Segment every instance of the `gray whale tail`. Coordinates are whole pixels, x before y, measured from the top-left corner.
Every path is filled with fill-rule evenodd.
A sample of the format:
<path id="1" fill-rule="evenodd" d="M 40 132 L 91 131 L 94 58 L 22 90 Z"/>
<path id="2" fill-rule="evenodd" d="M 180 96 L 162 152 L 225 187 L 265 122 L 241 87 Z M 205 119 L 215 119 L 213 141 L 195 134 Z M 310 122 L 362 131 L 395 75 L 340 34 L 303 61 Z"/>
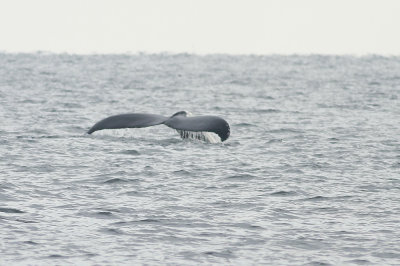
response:
<path id="1" fill-rule="evenodd" d="M 184 111 L 180 111 L 170 117 L 166 117 L 161 115 L 138 113 L 121 114 L 108 117 L 98 122 L 88 130 L 87 134 L 91 134 L 96 131 L 106 129 L 138 128 L 153 126 L 163 124 L 178 131 L 182 138 L 194 138 L 207 141 L 208 137 L 208 133 L 214 133 L 218 135 L 222 142 L 228 139 L 230 134 L 230 128 L 228 122 L 217 116 L 188 116 L 188 112 Z"/>

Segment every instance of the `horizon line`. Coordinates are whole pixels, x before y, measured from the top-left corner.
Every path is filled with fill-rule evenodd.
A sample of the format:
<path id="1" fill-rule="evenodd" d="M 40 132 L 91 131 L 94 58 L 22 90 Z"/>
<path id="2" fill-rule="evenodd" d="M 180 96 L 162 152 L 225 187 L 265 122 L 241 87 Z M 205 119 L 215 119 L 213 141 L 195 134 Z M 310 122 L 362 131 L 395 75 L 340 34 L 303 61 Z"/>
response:
<path id="1" fill-rule="evenodd" d="M 155 52 L 147 51 L 135 51 L 113 52 L 102 52 L 96 51 L 90 52 L 86 52 L 54 51 L 43 50 L 21 51 L 9 51 L 0 49 L 0 54 L 21 54 L 54 55 L 77 55 L 84 56 L 107 55 L 183 55 L 206 56 L 215 56 L 219 55 L 232 56 L 326 56 L 328 57 L 332 56 L 355 57 L 400 57 L 400 54 L 368 52 L 369 53 L 330 53 L 314 52 L 306 53 L 302 52 L 284 53 L 273 52 L 269 53 L 241 53 L 219 52 L 212 52 L 206 53 L 181 51 L 183 52 L 167 51 L 159 51 Z"/>

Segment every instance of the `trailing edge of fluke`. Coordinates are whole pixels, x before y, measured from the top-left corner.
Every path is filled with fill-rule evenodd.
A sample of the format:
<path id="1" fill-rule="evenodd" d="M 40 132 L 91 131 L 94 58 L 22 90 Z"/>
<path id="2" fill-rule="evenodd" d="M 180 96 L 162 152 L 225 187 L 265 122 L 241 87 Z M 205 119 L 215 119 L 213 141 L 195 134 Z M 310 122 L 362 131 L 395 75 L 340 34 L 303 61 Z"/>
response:
<path id="1" fill-rule="evenodd" d="M 122 114 L 108 117 L 98 122 L 92 127 L 91 127 L 87 133 L 91 134 L 96 131 L 106 129 L 138 128 L 153 126 L 163 124 L 178 131 L 183 139 L 188 136 L 187 132 L 211 132 L 216 134 L 220 137 L 221 141 L 227 140 L 230 134 L 230 128 L 228 122 L 217 116 L 189 116 L 187 111 L 180 111 L 170 117 L 166 117 L 161 115 L 138 113 L 134 113 Z M 199 139 L 205 139 L 199 137 L 195 137 Z"/>

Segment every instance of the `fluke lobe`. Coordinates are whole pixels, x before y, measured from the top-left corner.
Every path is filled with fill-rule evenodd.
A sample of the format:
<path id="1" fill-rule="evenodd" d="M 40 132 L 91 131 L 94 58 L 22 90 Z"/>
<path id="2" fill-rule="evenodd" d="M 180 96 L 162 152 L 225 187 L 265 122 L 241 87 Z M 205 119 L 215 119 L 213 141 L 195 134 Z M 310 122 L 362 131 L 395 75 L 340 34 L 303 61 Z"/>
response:
<path id="1" fill-rule="evenodd" d="M 170 117 L 166 117 L 161 115 L 137 113 L 122 114 L 108 117 L 96 123 L 87 133 L 91 134 L 96 131 L 104 129 L 140 128 L 163 124 L 178 131 L 182 138 L 192 138 L 210 142 L 216 142 L 210 133 L 214 133 L 218 135 L 221 141 L 227 140 L 230 134 L 230 128 L 228 122 L 217 116 L 189 116 L 189 113 L 185 111 L 180 111 Z"/>

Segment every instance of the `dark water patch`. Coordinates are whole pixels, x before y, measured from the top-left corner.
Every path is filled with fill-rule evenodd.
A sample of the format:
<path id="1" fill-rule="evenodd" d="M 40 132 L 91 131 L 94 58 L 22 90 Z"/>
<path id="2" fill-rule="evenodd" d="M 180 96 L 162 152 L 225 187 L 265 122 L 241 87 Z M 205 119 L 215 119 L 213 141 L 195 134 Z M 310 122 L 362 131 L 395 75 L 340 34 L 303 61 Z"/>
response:
<path id="1" fill-rule="evenodd" d="M 145 170 L 141 172 L 141 174 L 148 177 L 152 177 L 159 176 L 160 174 L 159 172 L 150 170 Z"/>
<path id="2" fill-rule="evenodd" d="M 113 179 L 109 179 L 103 182 L 105 184 L 112 184 L 125 183 L 129 182 L 129 180 L 122 178 L 111 178 Z"/>
<path id="3" fill-rule="evenodd" d="M 305 265 L 320 266 L 329 266 L 334 264 L 332 264 L 327 262 L 317 261 L 312 261 L 308 263 Z"/>
<path id="4" fill-rule="evenodd" d="M 130 226 L 133 224 L 158 224 L 162 223 L 162 221 L 161 219 L 149 218 L 145 218 L 143 219 L 134 220 L 128 221 L 121 221 L 113 223 L 112 224 L 112 225 L 117 226 Z"/>
<path id="5" fill-rule="evenodd" d="M 340 209 L 333 207 L 319 207 L 321 208 L 316 208 L 316 210 L 327 213 L 337 213 L 342 209 Z"/>
<path id="6" fill-rule="evenodd" d="M 22 211 L 17 209 L 11 208 L 6 208 L 0 207 L 0 212 L 7 213 L 25 213 Z"/>
<path id="7" fill-rule="evenodd" d="M 338 138 L 332 137 L 330 138 L 327 139 L 327 140 L 332 143 L 336 143 L 340 141 Z"/>
<path id="8" fill-rule="evenodd" d="M 232 203 L 228 201 L 220 200 L 218 200 L 214 202 L 211 204 L 219 207 L 227 207 L 232 205 Z"/>
<path id="9" fill-rule="evenodd" d="M 136 150 L 124 150 L 117 153 L 123 154 L 130 155 L 140 155 L 140 152 Z"/>
<path id="10" fill-rule="evenodd" d="M 283 141 L 283 139 L 270 139 L 272 140 L 268 140 L 265 144 L 266 144 L 269 145 L 267 144 L 282 143 Z"/>
<path id="11" fill-rule="evenodd" d="M 240 187 L 241 187 L 241 185 L 236 183 L 232 184 L 227 184 L 222 186 L 223 189 L 227 190 L 232 189 L 236 189 Z"/>
<path id="12" fill-rule="evenodd" d="M 101 229 L 100 231 L 107 234 L 114 235 L 123 235 L 125 234 L 122 230 L 114 228 L 103 228 L 105 229 Z"/>
<path id="13" fill-rule="evenodd" d="M 322 250 L 329 247 L 331 245 L 328 243 L 323 241 L 325 240 L 321 238 L 315 238 L 305 237 L 301 236 L 296 239 L 288 240 L 284 241 L 286 245 L 299 249 L 312 251 L 313 250 Z"/>
<path id="14" fill-rule="evenodd" d="M 204 255 L 216 257 L 228 259 L 230 258 L 234 258 L 236 257 L 233 252 L 229 250 L 224 250 L 226 251 L 211 251 L 203 252 Z"/>
<path id="15" fill-rule="evenodd" d="M 138 191 L 127 191 L 129 192 L 125 192 L 122 194 L 129 196 L 142 197 L 146 196 L 146 194 L 142 192 Z"/>
<path id="16" fill-rule="evenodd" d="M 161 223 L 161 220 L 149 218 L 145 218 L 147 219 L 143 219 L 135 221 L 137 223 Z"/>
<path id="17" fill-rule="evenodd" d="M 115 219 L 119 218 L 118 216 L 113 213 L 116 211 L 102 210 L 100 211 L 93 212 L 91 211 L 82 211 L 77 214 L 81 216 L 96 218 L 99 219 Z"/>
<path id="18" fill-rule="evenodd" d="M 219 188 L 216 186 L 208 186 L 203 188 L 206 190 L 215 190 Z"/>
<path id="19" fill-rule="evenodd" d="M 239 174 L 235 175 L 232 175 L 225 178 L 229 180 L 241 181 L 245 181 L 250 180 L 256 178 L 256 177 L 250 174 Z"/>
<path id="20" fill-rule="evenodd" d="M 195 252 L 191 251 L 181 251 L 183 252 L 179 252 L 178 255 L 179 256 L 185 259 L 185 260 L 189 260 L 195 262 L 197 264 L 201 264 L 201 261 L 196 257 L 199 257 L 199 254 Z"/>
<path id="21" fill-rule="evenodd" d="M 239 147 L 241 144 L 241 142 L 237 140 L 229 140 L 226 142 L 224 142 L 220 144 L 221 146 L 232 147 Z"/>
<path id="22" fill-rule="evenodd" d="M 65 138 L 65 136 L 57 135 L 40 135 L 42 136 L 38 136 L 35 138 L 42 139 L 58 139 Z"/>
<path id="23" fill-rule="evenodd" d="M 368 260 L 364 259 L 355 259 L 353 260 L 345 261 L 346 263 L 360 265 L 369 265 L 374 264 Z"/>
<path id="24" fill-rule="evenodd" d="M 232 80 L 229 82 L 230 84 L 244 86 L 250 84 L 251 81 L 250 80 L 246 78 L 247 79 L 236 80 Z"/>
<path id="25" fill-rule="evenodd" d="M 399 253 L 389 252 L 375 252 L 371 254 L 375 257 L 389 259 L 400 259 L 400 253 L 398 252 Z"/>
<path id="26" fill-rule="evenodd" d="M 397 163 L 393 163 L 391 166 L 391 168 L 396 168 L 394 169 L 400 168 L 400 162 L 395 162 Z"/>
<path id="27" fill-rule="evenodd" d="M 370 85 L 381 85 L 381 83 L 377 81 L 371 81 L 367 84 Z"/>
<path id="28" fill-rule="evenodd" d="M 299 164 L 303 167 L 308 167 L 312 169 L 325 169 L 330 167 L 330 164 L 326 162 L 322 163 L 317 163 L 319 162 L 311 161 L 313 162 Z M 318 155 L 317 157 L 319 157 Z"/>
<path id="29" fill-rule="evenodd" d="M 281 196 L 279 197 L 294 196 L 298 194 L 294 191 L 287 191 L 281 190 L 283 191 L 277 191 L 269 194 L 272 196 Z"/>
<path id="30" fill-rule="evenodd" d="M 21 242 L 24 244 L 33 245 L 38 245 L 40 244 L 34 241 L 28 240 L 30 241 L 25 241 Z"/>
<path id="31" fill-rule="evenodd" d="M 262 226 L 254 225 L 246 223 L 236 223 L 232 225 L 232 226 L 245 229 L 254 230 L 263 230 L 264 228 Z"/>
<path id="32" fill-rule="evenodd" d="M 296 215 L 291 211 L 286 209 L 278 208 L 274 208 L 273 211 L 273 216 L 269 218 L 272 218 L 272 220 L 281 219 L 296 219 L 300 217 Z"/>
<path id="33" fill-rule="evenodd" d="M 15 197 L 13 197 L 9 195 L 3 194 L 5 193 L 0 193 L 0 202 L 9 201 L 15 201 Z M 5 190 L 1 187 L 0 185 L 0 190 Z"/>
<path id="34" fill-rule="evenodd" d="M 85 133 L 87 132 L 89 128 L 84 126 L 85 125 L 67 125 L 69 126 L 62 127 L 62 129 L 68 132 L 71 132 L 76 134 L 78 135 L 73 135 L 67 137 L 69 138 L 82 138 L 89 134 Z"/>
<path id="35" fill-rule="evenodd" d="M 237 123 L 239 124 L 235 124 L 232 126 L 239 127 L 256 127 L 257 125 L 249 123 Z"/>
<path id="36" fill-rule="evenodd" d="M 315 197 L 304 198 L 306 199 L 301 199 L 301 201 L 321 201 L 330 200 L 330 198 L 329 197 L 319 196 L 313 196 Z"/>
<path id="37" fill-rule="evenodd" d="M 125 176 L 129 174 L 127 171 L 123 170 L 118 170 L 120 171 L 117 171 L 109 173 L 99 174 L 95 176 L 99 177 L 103 177 L 118 176 L 118 175 L 121 176 Z M 115 164 L 114 166 L 120 166 L 119 164 Z"/>
<path id="38" fill-rule="evenodd" d="M 330 197 L 324 196 L 317 196 L 301 199 L 299 200 L 304 201 L 325 201 L 329 200 L 336 201 L 346 200 L 354 197 L 349 195 L 348 195 L 345 195 L 341 196 L 334 196 Z"/>
<path id="39" fill-rule="evenodd" d="M 382 141 L 381 140 L 380 144 L 391 147 L 399 147 L 399 141 L 396 139 L 387 139 Z M 387 150 L 385 151 L 389 151 L 391 150 Z M 384 151 L 386 150 L 381 150 Z"/>
<path id="40" fill-rule="evenodd" d="M 53 76 L 57 74 L 56 72 L 48 71 L 40 71 L 39 74 L 42 75 L 49 76 Z"/>
<path id="41" fill-rule="evenodd" d="M 256 109 L 252 111 L 255 113 L 265 114 L 268 113 L 280 113 L 281 111 L 277 109 Z"/>
<path id="42" fill-rule="evenodd" d="M 38 223 L 40 222 L 30 220 L 22 219 L 15 219 L 15 221 L 16 221 L 28 224 L 34 223 Z"/>
<path id="43" fill-rule="evenodd" d="M 53 255 L 49 255 L 48 258 L 55 259 L 61 258 L 65 258 L 65 256 L 58 254 L 51 254 Z"/>
<path id="44" fill-rule="evenodd" d="M 289 169 L 285 169 L 284 171 L 285 173 L 298 174 L 304 174 L 304 171 L 300 170 L 301 169 L 294 168 L 290 166 L 285 166 L 288 167 L 289 167 Z"/>
<path id="45" fill-rule="evenodd" d="M 99 254 L 88 252 L 86 252 L 82 255 L 85 257 L 89 257 L 89 258 L 98 256 Z"/>
<path id="46" fill-rule="evenodd" d="M 21 140 L 26 143 L 38 143 L 38 142 L 37 138 L 33 136 L 18 135 L 17 134 L 16 139 Z"/>
<path id="47" fill-rule="evenodd" d="M 173 174 L 180 176 L 187 176 L 185 177 L 190 176 L 194 174 L 186 170 L 175 170 L 177 171 L 173 171 Z"/>
<path id="48" fill-rule="evenodd" d="M 66 103 L 65 103 L 61 106 L 68 108 L 73 108 L 71 109 L 77 108 L 81 108 L 83 107 L 82 104 L 72 102 L 68 102 Z"/>
<path id="49" fill-rule="evenodd" d="M 113 213 L 108 211 L 102 211 L 95 213 L 95 215 L 104 216 L 110 217 L 113 216 Z"/>
<path id="50" fill-rule="evenodd" d="M 378 192 L 382 190 L 382 188 L 376 185 L 372 184 L 368 184 L 364 185 L 361 185 L 357 187 L 361 190 L 359 191 L 366 192 Z"/>

